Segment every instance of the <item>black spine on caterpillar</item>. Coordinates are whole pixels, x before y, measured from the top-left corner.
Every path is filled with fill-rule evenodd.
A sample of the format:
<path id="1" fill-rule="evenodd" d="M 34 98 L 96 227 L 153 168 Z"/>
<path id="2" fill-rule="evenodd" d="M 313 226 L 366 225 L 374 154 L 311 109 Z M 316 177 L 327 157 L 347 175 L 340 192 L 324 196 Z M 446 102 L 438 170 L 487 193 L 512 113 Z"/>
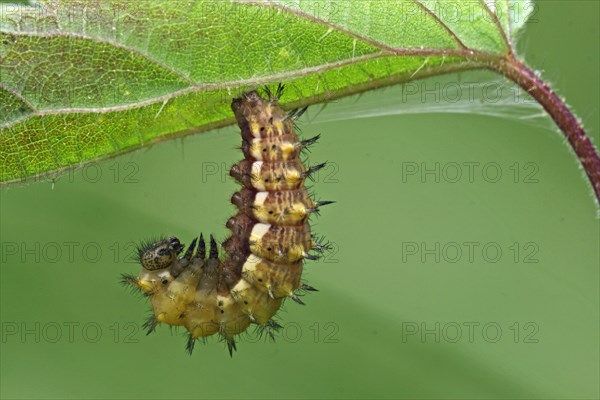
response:
<path id="1" fill-rule="evenodd" d="M 300 304 L 305 304 L 296 293 L 317 290 L 301 283 L 303 260 L 318 258 L 311 251 L 322 252 L 328 246 L 314 242 L 308 221 L 309 214 L 318 212 L 319 207 L 332 202 L 315 202 L 309 195 L 304 185 L 305 180 L 326 164 L 306 167 L 299 158 L 301 151 L 316 142 L 319 136 L 300 141 L 295 133 L 294 122 L 307 108 L 286 112 L 277 104 L 284 88 L 280 85 L 274 95 L 267 87 L 265 99 L 256 91 L 247 92 L 232 101 L 232 108 L 241 131 L 244 159 L 231 168 L 230 175 L 242 184 L 242 189 L 233 195 L 231 201 L 238 209 L 238 213 L 226 222 L 232 234 L 223 244 L 226 256 L 219 260 L 217 243 L 211 235 L 207 259 L 204 236 L 193 240 L 185 253 L 180 256 L 184 248 L 177 238 L 164 239 L 143 245 L 137 253 L 143 268 L 138 278 L 128 275 L 123 277 L 122 282 L 136 286 L 150 298 L 153 314 L 144 326 L 150 334 L 160 323 L 185 327 L 189 333 L 186 350 L 192 352 L 196 339 L 218 334 L 226 341 L 231 354 L 236 348 L 234 336 L 243 332 L 252 324 L 258 325 L 260 333 L 265 332 L 271 337 L 281 326 L 272 319 L 286 297 Z"/>

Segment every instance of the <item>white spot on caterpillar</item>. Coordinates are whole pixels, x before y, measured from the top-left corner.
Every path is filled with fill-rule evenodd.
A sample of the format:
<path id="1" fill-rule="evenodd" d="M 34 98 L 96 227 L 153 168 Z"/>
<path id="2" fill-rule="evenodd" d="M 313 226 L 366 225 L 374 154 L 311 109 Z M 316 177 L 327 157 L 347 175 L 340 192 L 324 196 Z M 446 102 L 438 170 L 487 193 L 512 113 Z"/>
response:
<path id="1" fill-rule="evenodd" d="M 261 177 L 261 172 L 263 164 L 263 162 L 261 161 L 257 161 L 252 164 L 251 170 L 252 178 L 252 183 L 254 187 L 255 188 L 260 191 L 264 191 L 265 190 L 265 186 L 263 180 L 259 177 Z"/>
<path id="2" fill-rule="evenodd" d="M 253 254 L 250 254 L 244 264 L 242 268 L 243 273 L 244 272 L 252 272 L 256 270 L 256 265 L 257 265 L 262 262 L 261 258 Z"/>
<path id="3" fill-rule="evenodd" d="M 222 309 L 224 309 L 228 307 L 235 302 L 233 298 L 229 293 L 227 296 L 218 295 L 216 301 L 217 299 L 217 306 Z"/>
<path id="4" fill-rule="evenodd" d="M 240 279 L 236 285 L 235 285 L 231 291 L 233 293 L 240 293 L 252 286 L 250 283 L 249 283 L 244 279 Z"/>
<path id="5" fill-rule="evenodd" d="M 255 196 L 254 205 L 257 207 L 262 207 L 264 204 L 268 196 L 269 192 L 264 191 L 262 192 L 257 192 Z"/>
<path id="6" fill-rule="evenodd" d="M 252 242 L 256 242 L 260 241 L 265 234 L 270 230 L 271 226 L 270 224 L 256 223 L 252 229 L 250 237 L 250 241 Z"/>

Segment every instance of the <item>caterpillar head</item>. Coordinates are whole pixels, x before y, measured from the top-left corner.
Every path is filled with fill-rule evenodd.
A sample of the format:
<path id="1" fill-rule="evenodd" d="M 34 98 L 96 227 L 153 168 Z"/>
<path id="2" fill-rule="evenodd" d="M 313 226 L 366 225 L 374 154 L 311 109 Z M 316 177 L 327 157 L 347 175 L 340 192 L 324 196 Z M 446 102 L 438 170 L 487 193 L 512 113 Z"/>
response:
<path id="1" fill-rule="evenodd" d="M 155 242 L 140 246 L 138 250 L 139 260 L 143 268 L 150 271 L 153 271 L 166 268 L 172 263 L 177 260 L 177 255 L 182 251 L 184 247 L 176 237 L 171 237 Z"/>

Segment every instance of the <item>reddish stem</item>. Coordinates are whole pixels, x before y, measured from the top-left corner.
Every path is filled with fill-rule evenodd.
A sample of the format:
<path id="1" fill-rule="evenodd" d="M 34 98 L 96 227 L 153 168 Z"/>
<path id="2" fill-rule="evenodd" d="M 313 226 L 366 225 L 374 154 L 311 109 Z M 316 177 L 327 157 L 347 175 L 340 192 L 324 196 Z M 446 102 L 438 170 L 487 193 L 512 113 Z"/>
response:
<path id="1" fill-rule="evenodd" d="M 586 134 L 581 124 L 561 99 L 530 69 L 512 56 L 508 56 L 500 62 L 493 62 L 491 67 L 516 83 L 526 91 L 542 105 L 559 127 L 580 160 L 594 190 L 598 201 L 600 204 L 600 158 L 594 146 Z"/>

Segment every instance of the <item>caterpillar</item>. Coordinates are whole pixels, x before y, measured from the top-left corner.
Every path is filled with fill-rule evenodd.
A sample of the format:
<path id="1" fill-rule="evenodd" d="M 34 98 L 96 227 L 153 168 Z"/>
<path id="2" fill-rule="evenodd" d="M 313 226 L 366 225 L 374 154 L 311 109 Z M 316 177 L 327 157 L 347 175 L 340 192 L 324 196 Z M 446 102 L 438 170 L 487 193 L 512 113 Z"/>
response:
<path id="1" fill-rule="evenodd" d="M 306 111 L 306 107 L 286 112 L 278 105 L 285 86 L 279 84 L 274 94 L 267 86 L 264 90 L 264 97 L 256 90 L 243 93 L 232 101 L 231 107 L 241 132 L 243 159 L 231 167 L 230 175 L 243 186 L 230 199 L 239 211 L 225 223 L 231 234 L 221 245 L 225 253 L 221 258 L 217 241 L 210 235 L 208 252 L 203 234 L 192 240 L 186 251 L 184 246 L 175 236 L 142 243 L 138 248 L 137 258 L 142 267 L 140 275 L 123 274 L 121 282 L 137 289 L 148 298 L 152 307 L 152 314 L 144 324 L 147 334 L 152 333 L 159 324 L 184 327 L 188 334 L 186 350 L 191 354 L 197 341 L 216 334 L 226 342 L 230 356 L 236 348 L 236 336 L 244 332 L 252 325 L 256 325 L 259 336 L 265 333 L 272 339 L 282 326 L 273 318 L 287 298 L 304 305 L 300 295 L 317 290 L 301 281 L 304 260 L 315 260 L 330 247 L 311 233 L 309 217 L 331 201 L 315 201 L 306 188 L 305 181 L 325 166 L 325 162 L 307 168 L 300 158 L 303 151 L 318 141 L 320 135 L 300 141 L 296 133 L 296 120 Z"/>

